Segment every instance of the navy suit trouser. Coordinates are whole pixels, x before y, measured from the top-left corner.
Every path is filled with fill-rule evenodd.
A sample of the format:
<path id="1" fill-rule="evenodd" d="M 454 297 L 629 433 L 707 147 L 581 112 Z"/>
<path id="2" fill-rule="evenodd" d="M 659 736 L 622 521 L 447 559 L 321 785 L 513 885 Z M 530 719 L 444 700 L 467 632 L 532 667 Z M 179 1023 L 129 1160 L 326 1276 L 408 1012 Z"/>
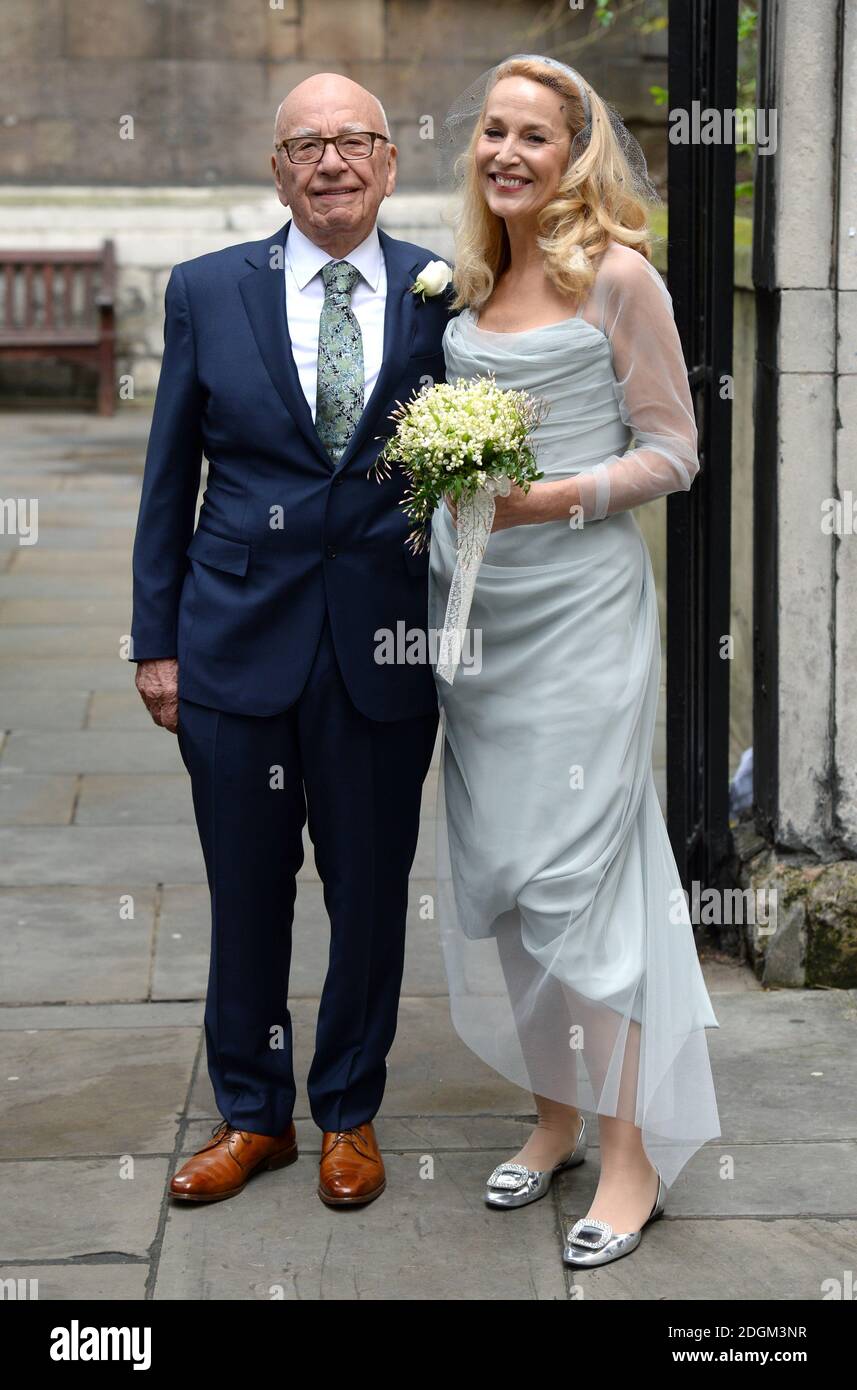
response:
<path id="1" fill-rule="evenodd" d="M 296 704 L 276 716 L 240 716 L 179 698 L 178 746 L 192 782 L 193 800 L 211 894 L 212 939 L 205 1021 L 208 1067 L 219 1111 L 235 1128 L 276 1136 L 287 1128 L 295 1107 L 292 1025 L 287 1000 L 297 873 L 303 861 L 302 829 L 307 822 L 331 928 L 329 963 L 319 1006 L 314 1054 L 308 1077 L 309 1106 L 316 1124 L 325 1131 L 347 1129 L 372 1119 L 380 1107 L 386 1080 L 386 1059 L 395 1035 L 404 956 L 409 873 L 416 849 L 422 785 L 430 763 L 437 727 L 437 713 L 394 722 L 372 721 L 356 709 L 341 678 L 327 617 L 306 684 Z"/>

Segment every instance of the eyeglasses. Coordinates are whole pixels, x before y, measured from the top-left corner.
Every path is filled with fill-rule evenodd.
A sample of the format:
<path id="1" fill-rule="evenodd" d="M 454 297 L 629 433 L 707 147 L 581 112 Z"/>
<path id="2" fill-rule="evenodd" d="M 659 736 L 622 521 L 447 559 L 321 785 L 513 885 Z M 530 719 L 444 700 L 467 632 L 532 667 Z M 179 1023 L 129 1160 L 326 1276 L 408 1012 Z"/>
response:
<path id="1" fill-rule="evenodd" d="M 351 161 L 367 158 L 373 154 L 376 140 L 388 141 L 388 137 L 380 133 L 364 131 L 342 133 L 335 137 L 300 136 L 285 140 L 274 146 L 277 151 L 284 149 L 292 163 L 314 163 L 321 162 L 328 144 L 333 144 L 342 158 Z"/>

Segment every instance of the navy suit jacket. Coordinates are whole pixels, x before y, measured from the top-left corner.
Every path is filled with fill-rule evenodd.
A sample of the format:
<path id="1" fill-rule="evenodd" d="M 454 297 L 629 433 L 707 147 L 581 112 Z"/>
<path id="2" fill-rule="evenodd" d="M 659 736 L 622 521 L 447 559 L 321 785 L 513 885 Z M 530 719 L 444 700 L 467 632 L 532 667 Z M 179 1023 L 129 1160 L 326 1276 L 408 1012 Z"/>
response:
<path id="1" fill-rule="evenodd" d="M 413 556 L 405 542 L 411 526 L 400 505 L 406 486 L 399 468 L 380 484 L 366 474 L 394 425 L 388 413 L 428 379 L 444 381 L 442 336 L 450 315 L 450 291 L 424 300 L 409 291 L 416 277 L 435 253 L 378 231 L 388 272 L 382 368 L 361 419 L 336 468 L 317 435 L 292 355 L 287 320 L 283 253 L 289 222 L 272 237 L 197 257 L 174 267 L 166 291 L 165 349 L 148 446 L 133 556 L 132 660 L 178 657 L 180 696 L 234 714 L 267 715 L 287 709 L 302 693 L 327 610 L 342 676 L 353 703 L 369 718 L 388 721 L 426 714 L 437 707 L 431 663 L 378 663 L 378 629 L 407 634 L 426 630 L 428 555 Z M 194 521 L 203 453 L 210 466 L 196 531 Z"/>

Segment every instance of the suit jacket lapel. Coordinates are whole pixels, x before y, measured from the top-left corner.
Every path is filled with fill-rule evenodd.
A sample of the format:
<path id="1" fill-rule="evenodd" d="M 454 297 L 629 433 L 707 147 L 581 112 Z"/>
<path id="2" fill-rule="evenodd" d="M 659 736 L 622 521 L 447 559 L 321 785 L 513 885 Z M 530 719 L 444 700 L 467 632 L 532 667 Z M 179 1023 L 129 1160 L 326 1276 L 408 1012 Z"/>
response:
<path id="1" fill-rule="evenodd" d="M 246 259 L 255 269 L 240 280 L 239 288 L 259 351 L 271 381 L 311 449 L 334 471 L 329 456 L 316 431 L 310 408 L 302 389 L 292 350 L 287 317 L 284 266 L 284 253 L 290 222 L 286 223 L 271 239 L 256 243 Z M 409 291 L 422 264 L 420 257 L 414 262 L 411 250 L 379 229 L 379 236 L 385 259 L 387 282 L 384 324 L 383 358 L 376 384 L 335 472 L 344 469 L 365 441 L 409 356 L 416 325 L 416 297 Z"/>
<path id="2" fill-rule="evenodd" d="M 284 260 L 285 243 L 290 223 L 288 222 L 268 241 L 258 242 L 246 259 L 256 268 L 240 280 L 239 287 L 261 357 L 272 382 L 309 446 L 332 469 L 331 460 L 315 429 L 312 413 L 303 391 L 293 355 L 287 317 Z"/>

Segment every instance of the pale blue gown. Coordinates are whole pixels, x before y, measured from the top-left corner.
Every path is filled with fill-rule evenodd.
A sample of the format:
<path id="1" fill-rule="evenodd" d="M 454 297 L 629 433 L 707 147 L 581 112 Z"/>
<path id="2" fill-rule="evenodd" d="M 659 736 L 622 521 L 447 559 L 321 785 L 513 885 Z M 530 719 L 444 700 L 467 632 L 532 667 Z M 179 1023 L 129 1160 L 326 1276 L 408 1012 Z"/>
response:
<path id="1" fill-rule="evenodd" d="M 437 677 L 443 741 L 437 812 L 437 911 L 455 1028 L 471 1049 L 504 1076 L 534 1093 L 638 1124 L 650 1158 L 669 1186 L 696 1149 L 720 1133 L 705 1028 L 719 1028 L 700 969 L 690 919 L 652 776 L 652 751 L 660 677 L 659 621 L 651 559 L 632 509 L 652 497 L 689 487 L 698 468 L 696 427 L 670 298 L 658 272 L 635 251 L 612 242 L 577 316 L 519 333 L 484 331 L 469 308 L 449 322 L 443 342 L 449 381 L 493 373 L 499 386 L 527 390 L 549 401 L 550 411 L 535 433 L 538 465 L 548 480 L 578 474 L 583 525 L 560 521 L 512 527 L 490 535 L 468 622 L 473 635 L 452 686 Z M 445 505 L 433 517 L 430 572 L 430 627 L 442 630 L 457 536 Z"/>

